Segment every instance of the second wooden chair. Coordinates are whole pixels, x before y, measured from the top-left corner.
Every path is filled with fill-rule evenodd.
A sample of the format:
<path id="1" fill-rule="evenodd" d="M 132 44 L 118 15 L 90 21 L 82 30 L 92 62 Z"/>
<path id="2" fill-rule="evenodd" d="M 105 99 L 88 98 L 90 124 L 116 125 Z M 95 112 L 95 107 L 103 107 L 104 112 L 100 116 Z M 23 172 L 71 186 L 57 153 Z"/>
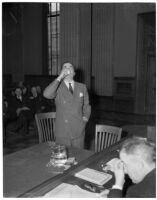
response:
<path id="1" fill-rule="evenodd" d="M 37 126 L 39 138 L 39 143 L 45 142 L 48 141 L 55 141 L 55 137 L 54 133 L 55 127 L 55 123 L 56 113 L 54 112 L 50 112 L 46 113 L 43 113 L 35 114 L 35 118 Z"/>
<path id="2" fill-rule="evenodd" d="M 113 126 L 105 125 L 96 125 L 95 140 L 95 152 L 99 152 L 113 144 L 120 140 L 122 131 L 122 128 L 117 127 Z"/>

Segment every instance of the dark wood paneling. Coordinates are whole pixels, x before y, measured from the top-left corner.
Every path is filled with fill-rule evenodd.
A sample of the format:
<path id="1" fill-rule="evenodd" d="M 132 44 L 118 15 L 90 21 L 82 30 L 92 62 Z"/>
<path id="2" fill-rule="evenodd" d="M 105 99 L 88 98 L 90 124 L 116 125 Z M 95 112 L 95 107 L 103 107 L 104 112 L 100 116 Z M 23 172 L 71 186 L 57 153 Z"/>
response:
<path id="1" fill-rule="evenodd" d="M 40 75 L 25 75 L 24 77 L 25 83 L 26 85 L 35 86 L 39 86 L 37 85 L 41 86 L 41 89 L 43 89 L 51 83 L 56 77 L 56 76 Z"/>

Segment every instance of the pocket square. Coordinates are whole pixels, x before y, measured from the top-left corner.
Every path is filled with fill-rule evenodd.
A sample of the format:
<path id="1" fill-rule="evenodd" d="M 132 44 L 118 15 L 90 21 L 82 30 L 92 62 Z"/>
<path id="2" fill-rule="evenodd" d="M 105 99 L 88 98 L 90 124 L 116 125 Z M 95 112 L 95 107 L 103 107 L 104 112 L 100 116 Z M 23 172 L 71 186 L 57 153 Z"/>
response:
<path id="1" fill-rule="evenodd" d="M 83 93 L 81 91 L 79 95 L 81 97 L 83 97 Z"/>

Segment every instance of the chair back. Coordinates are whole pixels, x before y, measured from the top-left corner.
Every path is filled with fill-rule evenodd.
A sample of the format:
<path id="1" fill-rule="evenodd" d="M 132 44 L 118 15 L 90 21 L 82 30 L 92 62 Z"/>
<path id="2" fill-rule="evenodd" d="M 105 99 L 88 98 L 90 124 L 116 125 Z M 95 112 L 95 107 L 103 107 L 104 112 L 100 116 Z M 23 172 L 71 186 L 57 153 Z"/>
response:
<path id="1" fill-rule="evenodd" d="M 121 139 L 122 128 L 113 126 L 105 125 L 96 125 L 95 140 L 95 152 L 99 152 L 113 144 L 117 142 Z"/>
<path id="2" fill-rule="evenodd" d="M 48 141 L 55 141 L 55 137 L 54 133 L 55 127 L 55 123 L 56 113 L 54 112 L 50 112 L 46 113 L 41 113 L 35 114 L 35 118 L 37 126 L 39 138 L 39 143 L 45 142 Z"/>

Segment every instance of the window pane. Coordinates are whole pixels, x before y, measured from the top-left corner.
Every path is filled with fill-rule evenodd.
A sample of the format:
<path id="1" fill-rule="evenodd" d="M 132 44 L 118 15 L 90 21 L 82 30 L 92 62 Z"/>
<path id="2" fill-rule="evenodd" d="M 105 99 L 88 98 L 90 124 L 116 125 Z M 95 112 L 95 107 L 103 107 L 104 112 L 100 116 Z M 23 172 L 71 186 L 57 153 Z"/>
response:
<path id="1" fill-rule="evenodd" d="M 59 3 L 50 3 L 49 6 L 49 13 L 47 22 L 48 24 L 48 55 L 49 65 L 48 70 L 50 75 L 57 75 L 59 70 L 60 56 L 60 50 L 59 46 L 60 42 L 60 18 L 59 13 L 60 7 Z"/>

